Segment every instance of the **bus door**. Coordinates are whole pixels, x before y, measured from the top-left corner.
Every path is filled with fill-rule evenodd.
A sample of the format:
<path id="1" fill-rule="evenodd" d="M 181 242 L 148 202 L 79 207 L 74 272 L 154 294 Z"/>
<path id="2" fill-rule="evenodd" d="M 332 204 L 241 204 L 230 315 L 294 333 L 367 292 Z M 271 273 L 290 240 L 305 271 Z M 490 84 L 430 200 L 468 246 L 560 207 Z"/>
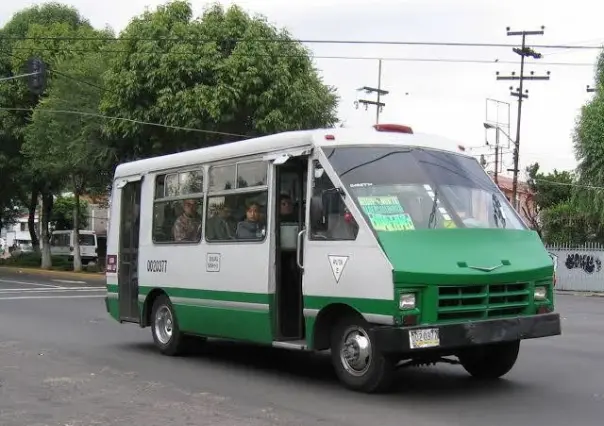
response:
<path id="1" fill-rule="evenodd" d="M 301 237 L 305 228 L 307 175 L 309 158 L 307 149 L 299 152 L 284 154 L 272 159 L 274 168 L 273 207 L 275 245 L 276 249 L 274 254 L 275 274 L 275 293 L 273 319 L 274 335 L 276 340 L 290 342 L 304 339 L 302 280 L 301 256 L 303 249 Z"/>
<path id="2" fill-rule="evenodd" d="M 120 210 L 118 268 L 119 313 L 121 321 L 140 323 L 140 316 L 138 300 L 138 259 L 140 224 L 140 210 L 142 180 L 126 182 L 121 189 Z"/>

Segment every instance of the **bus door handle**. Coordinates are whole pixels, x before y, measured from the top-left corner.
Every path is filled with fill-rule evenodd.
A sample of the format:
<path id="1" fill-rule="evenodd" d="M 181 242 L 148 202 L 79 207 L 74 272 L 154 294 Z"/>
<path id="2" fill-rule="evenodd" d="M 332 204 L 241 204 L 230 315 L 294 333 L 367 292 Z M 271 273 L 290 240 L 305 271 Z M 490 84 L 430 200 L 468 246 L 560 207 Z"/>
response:
<path id="1" fill-rule="evenodd" d="M 301 269 L 305 269 L 304 268 L 301 262 L 301 258 L 303 237 L 306 232 L 305 228 L 304 230 L 300 231 L 297 236 L 296 259 L 297 266 Z"/>

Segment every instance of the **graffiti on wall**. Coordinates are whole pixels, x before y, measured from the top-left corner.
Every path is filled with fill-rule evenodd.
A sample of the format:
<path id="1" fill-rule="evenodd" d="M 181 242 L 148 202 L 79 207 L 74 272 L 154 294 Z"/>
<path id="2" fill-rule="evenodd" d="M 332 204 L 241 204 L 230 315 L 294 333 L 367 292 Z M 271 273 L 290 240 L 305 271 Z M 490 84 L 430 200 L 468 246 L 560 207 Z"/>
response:
<path id="1" fill-rule="evenodd" d="M 567 269 L 574 269 L 578 268 L 583 269 L 586 273 L 591 274 L 595 272 L 600 272 L 602 268 L 602 262 L 599 257 L 589 254 L 581 254 L 576 252 L 574 253 L 569 253 L 566 258 L 565 265 Z"/>

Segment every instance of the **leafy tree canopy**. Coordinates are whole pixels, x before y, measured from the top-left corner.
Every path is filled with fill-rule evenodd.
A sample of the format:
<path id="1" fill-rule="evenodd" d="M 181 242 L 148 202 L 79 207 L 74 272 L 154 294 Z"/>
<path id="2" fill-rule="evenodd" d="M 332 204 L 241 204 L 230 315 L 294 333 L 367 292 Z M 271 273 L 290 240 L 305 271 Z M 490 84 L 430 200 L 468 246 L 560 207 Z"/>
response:
<path id="1" fill-rule="evenodd" d="M 579 177 L 578 181 L 582 186 L 576 189 L 576 199 L 582 209 L 591 213 L 601 221 L 604 221 L 604 190 L 600 189 L 604 186 L 604 51 L 600 54 L 597 64 L 595 77 L 597 89 L 592 100 L 582 107 L 575 129 L 574 140 L 575 153 L 578 163 L 577 172 Z"/>
<path id="2" fill-rule="evenodd" d="M 50 219 L 51 225 L 55 230 L 69 230 L 74 228 L 73 215 L 75 203 L 75 197 L 58 197 L 54 202 L 52 214 Z M 80 200 L 80 216 L 79 220 L 80 224 L 80 229 L 87 227 L 88 223 L 87 207 L 88 203 L 84 200 Z"/>
<path id="3" fill-rule="evenodd" d="M 335 125 L 337 98 L 334 89 L 323 84 L 311 60 L 308 50 L 291 38 L 287 31 L 275 28 L 259 17 L 251 17 L 236 5 L 226 9 L 218 5 L 210 6 L 198 20 L 193 18 L 191 5 L 184 1 L 174 1 L 132 20 L 115 45 L 115 58 L 105 79 L 105 87 L 110 88 L 104 95 L 101 107 L 103 114 L 148 122 L 241 135 L 253 136 L 282 131 Z M 242 138 L 237 136 L 168 129 L 119 120 L 108 120 L 105 128 L 121 161 L 222 143 Z"/>

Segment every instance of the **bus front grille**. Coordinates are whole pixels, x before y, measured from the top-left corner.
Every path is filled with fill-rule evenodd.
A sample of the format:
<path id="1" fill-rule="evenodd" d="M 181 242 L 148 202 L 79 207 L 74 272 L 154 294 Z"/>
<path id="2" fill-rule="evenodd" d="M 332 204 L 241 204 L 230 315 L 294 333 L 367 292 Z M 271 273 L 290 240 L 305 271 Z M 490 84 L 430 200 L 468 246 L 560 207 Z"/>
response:
<path id="1" fill-rule="evenodd" d="M 438 311 L 437 320 L 443 322 L 461 320 L 475 320 L 510 317 L 526 314 L 529 304 L 529 283 L 509 283 L 501 284 L 441 286 L 438 290 Z"/>

